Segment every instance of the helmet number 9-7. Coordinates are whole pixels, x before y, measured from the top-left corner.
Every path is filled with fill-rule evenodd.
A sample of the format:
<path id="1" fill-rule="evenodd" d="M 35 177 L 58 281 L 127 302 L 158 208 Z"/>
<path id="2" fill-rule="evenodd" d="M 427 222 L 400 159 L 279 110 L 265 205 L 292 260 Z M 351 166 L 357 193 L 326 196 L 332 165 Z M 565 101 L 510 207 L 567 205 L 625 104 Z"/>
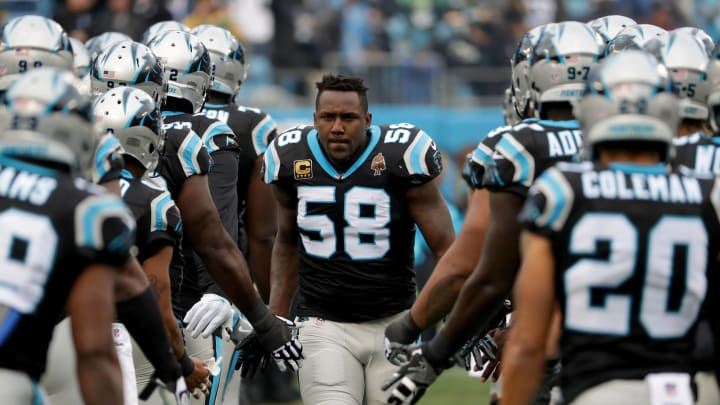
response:
<path id="1" fill-rule="evenodd" d="M 26 60 L 19 60 L 18 63 L 19 72 L 22 73 L 26 72 L 28 68 L 28 61 Z M 35 61 L 31 64 L 34 68 L 38 68 L 42 66 L 42 61 Z"/>

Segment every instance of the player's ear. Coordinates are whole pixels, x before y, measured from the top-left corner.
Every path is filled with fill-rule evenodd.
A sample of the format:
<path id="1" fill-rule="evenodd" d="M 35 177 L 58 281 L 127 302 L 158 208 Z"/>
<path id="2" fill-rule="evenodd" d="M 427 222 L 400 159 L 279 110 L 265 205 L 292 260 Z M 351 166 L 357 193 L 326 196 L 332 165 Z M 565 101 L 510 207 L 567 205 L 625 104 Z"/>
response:
<path id="1" fill-rule="evenodd" d="M 316 129 L 318 127 L 317 118 L 317 113 L 315 112 L 313 112 L 313 125 Z"/>
<path id="2" fill-rule="evenodd" d="M 372 113 L 368 112 L 367 111 L 365 118 L 365 126 L 368 131 L 369 129 L 372 124 Z"/>

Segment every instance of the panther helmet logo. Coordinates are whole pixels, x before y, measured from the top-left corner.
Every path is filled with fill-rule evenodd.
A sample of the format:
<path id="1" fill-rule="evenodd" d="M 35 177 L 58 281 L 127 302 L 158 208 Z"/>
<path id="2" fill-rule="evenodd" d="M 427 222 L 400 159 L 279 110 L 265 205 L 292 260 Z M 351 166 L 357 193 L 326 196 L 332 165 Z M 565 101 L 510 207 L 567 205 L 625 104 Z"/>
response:
<path id="1" fill-rule="evenodd" d="M 386 170 L 386 163 L 384 157 L 382 153 L 378 153 L 373 159 L 371 163 L 371 170 L 373 170 L 373 175 L 376 176 L 380 176 L 382 171 Z"/>

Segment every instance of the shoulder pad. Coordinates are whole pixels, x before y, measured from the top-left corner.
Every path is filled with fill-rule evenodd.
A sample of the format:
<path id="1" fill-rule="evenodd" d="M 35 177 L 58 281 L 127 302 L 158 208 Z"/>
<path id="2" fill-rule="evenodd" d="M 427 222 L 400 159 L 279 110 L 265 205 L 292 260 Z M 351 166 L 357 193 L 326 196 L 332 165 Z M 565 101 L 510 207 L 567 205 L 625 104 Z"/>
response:
<path id="1" fill-rule="evenodd" d="M 262 175 L 265 183 L 270 184 L 288 176 L 292 176 L 292 172 L 293 166 L 292 161 L 299 157 L 304 156 L 304 150 L 306 147 L 306 139 L 308 134 L 315 129 L 311 126 L 298 126 L 287 130 L 275 137 L 268 147 L 263 157 L 263 162 Z"/>
<path id="2" fill-rule="evenodd" d="M 442 158 L 441 154 L 432 138 L 420 128 L 408 123 L 399 123 L 387 125 L 372 126 L 371 130 L 380 130 L 380 147 L 385 158 L 389 164 L 388 168 L 392 174 L 402 177 L 417 177 L 426 181 L 435 177 L 442 171 Z"/>

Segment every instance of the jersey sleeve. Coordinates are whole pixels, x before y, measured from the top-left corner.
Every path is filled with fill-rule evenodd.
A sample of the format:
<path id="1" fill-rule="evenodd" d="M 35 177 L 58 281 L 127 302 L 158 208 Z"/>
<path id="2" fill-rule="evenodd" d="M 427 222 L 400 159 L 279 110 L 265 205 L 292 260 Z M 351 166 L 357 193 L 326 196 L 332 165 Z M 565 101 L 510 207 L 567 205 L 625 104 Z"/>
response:
<path id="1" fill-rule="evenodd" d="M 168 183 L 169 190 L 179 190 L 185 179 L 194 175 L 205 175 L 210 171 L 211 159 L 199 136 L 193 130 L 176 130 L 170 129 L 168 133 L 162 167 L 158 170 Z"/>
<path id="2" fill-rule="evenodd" d="M 148 239 L 148 247 L 145 258 L 153 256 L 160 248 L 169 245 L 179 249 L 182 232 L 182 223 L 179 211 L 168 191 L 163 191 L 156 194 L 150 202 L 149 218 L 148 225 L 149 230 Z"/>
<path id="3" fill-rule="evenodd" d="M 505 191 L 514 193 L 524 197 L 527 193 L 528 189 L 532 184 L 535 171 L 535 159 L 529 149 L 531 149 L 532 137 L 524 137 L 522 143 L 514 133 L 507 133 L 502 135 L 497 144 L 492 155 L 492 166 L 486 168 L 487 171 L 483 178 L 482 184 L 492 191 Z"/>
<path id="4" fill-rule="evenodd" d="M 116 137 L 111 134 L 107 134 L 101 138 L 96 150 L 90 176 L 93 182 L 100 184 L 119 179 L 124 166 L 121 154 L 123 149 Z"/>
<path id="5" fill-rule="evenodd" d="M 253 123 L 251 134 L 252 143 L 255 152 L 258 156 L 264 153 L 270 143 L 274 139 L 277 134 L 277 124 L 269 114 L 262 112 L 257 115 L 257 121 Z"/>
<path id="6" fill-rule="evenodd" d="M 112 194 L 98 194 L 88 196 L 79 203 L 74 213 L 75 243 L 80 257 L 86 264 L 98 262 L 116 266 L 122 265 L 129 259 L 135 239 L 135 222 L 130 212 L 122 200 Z"/>
<path id="7" fill-rule="evenodd" d="M 296 148 L 302 147 L 303 143 L 302 141 L 313 127 L 296 127 L 288 130 L 277 136 L 269 145 L 263 156 L 263 165 L 261 171 L 261 175 L 265 184 L 272 184 L 285 185 L 290 183 L 294 180 L 293 161 L 293 156 L 297 156 Z"/>
<path id="8" fill-rule="evenodd" d="M 206 150 L 211 154 L 220 150 L 238 150 L 238 144 L 236 136 L 232 129 L 226 124 L 218 120 L 205 119 L 213 121 L 202 131 L 201 137 Z"/>
<path id="9" fill-rule="evenodd" d="M 575 193 L 566 176 L 559 170 L 553 167 L 545 171 L 529 189 L 527 198 L 518 218 L 520 223 L 526 230 L 546 236 L 551 237 L 563 227 L 573 206 Z"/>
<path id="10" fill-rule="evenodd" d="M 432 180 L 440 174 L 443 168 L 442 155 L 432 138 L 421 129 L 406 123 L 385 125 L 377 127 L 381 132 L 379 141 L 384 143 L 383 149 L 387 154 L 388 169 L 391 175 L 409 185 L 420 185 Z"/>

